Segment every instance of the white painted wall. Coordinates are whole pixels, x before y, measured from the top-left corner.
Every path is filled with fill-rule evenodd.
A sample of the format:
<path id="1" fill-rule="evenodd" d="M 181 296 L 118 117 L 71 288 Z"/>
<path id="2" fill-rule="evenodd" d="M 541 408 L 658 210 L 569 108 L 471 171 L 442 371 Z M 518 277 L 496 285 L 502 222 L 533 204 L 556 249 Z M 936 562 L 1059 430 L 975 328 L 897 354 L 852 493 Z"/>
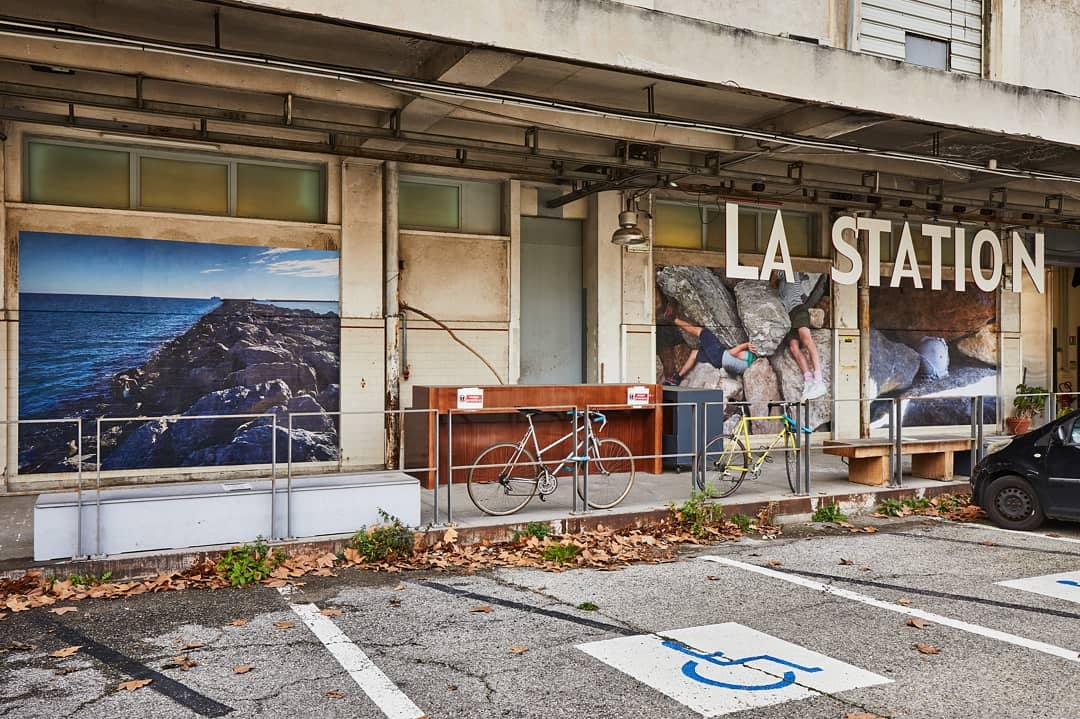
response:
<path id="1" fill-rule="evenodd" d="M 795 35 L 817 39 L 825 44 L 833 44 L 830 17 L 837 0 L 760 0 L 756 2 L 747 2 L 743 0 L 615 0 L 621 3 L 659 12 L 731 26 L 745 28 L 758 32 L 777 35 Z"/>

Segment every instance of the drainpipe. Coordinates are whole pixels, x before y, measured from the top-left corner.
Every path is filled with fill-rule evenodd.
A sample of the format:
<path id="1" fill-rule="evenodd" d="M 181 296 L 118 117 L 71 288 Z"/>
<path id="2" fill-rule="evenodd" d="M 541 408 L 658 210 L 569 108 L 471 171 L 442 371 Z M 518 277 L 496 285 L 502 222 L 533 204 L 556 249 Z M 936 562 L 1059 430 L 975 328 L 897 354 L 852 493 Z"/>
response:
<path id="1" fill-rule="evenodd" d="M 385 459 L 387 469 L 397 469 L 400 444 L 400 415 L 393 413 L 400 408 L 401 342 L 401 319 L 399 297 L 399 236 L 398 213 L 399 175 L 397 162 L 389 161 L 384 164 L 383 174 L 384 266 L 385 375 Z"/>
<path id="2" fill-rule="evenodd" d="M 867 272 L 863 272 L 858 285 L 858 320 L 860 343 L 860 437 L 869 437 L 870 429 L 870 404 L 866 400 L 870 395 L 870 364 L 871 358 L 870 335 L 871 322 L 870 309 L 870 296 Z M 867 257 L 869 241 L 867 233 L 857 232 L 857 242 L 862 257 Z"/>

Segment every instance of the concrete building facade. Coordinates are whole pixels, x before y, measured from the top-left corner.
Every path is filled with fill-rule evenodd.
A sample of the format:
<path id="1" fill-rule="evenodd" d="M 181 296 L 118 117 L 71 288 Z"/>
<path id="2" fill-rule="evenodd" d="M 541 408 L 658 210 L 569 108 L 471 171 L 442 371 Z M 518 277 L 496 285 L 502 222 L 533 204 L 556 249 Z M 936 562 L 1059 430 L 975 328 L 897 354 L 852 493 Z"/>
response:
<path id="1" fill-rule="evenodd" d="M 853 437 L 881 426 L 881 415 L 860 399 L 994 396 L 986 419 L 999 423 L 1018 384 L 1080 389 L 1076 337 L 1080 332 L 1080 292 L 1072 284 L 1080 243 L 1080 88 L 1067 62 L 1080 10 L 1045 0 L 815 0 L 807 2 L 543 0 L 347 3 L 325 0 L 0 2 L 0 93 L 4 344 L 2 420 L 83 416 L 87 458 L 96 417 L 248 411 L 255 416 L 274 406 L 344 412 L 338 425 L 304 430 L 333 436 L 336 455 L 320 454 L 318 438 L 284 435 L 315 467 L 383 465 L 396 428 L 379 412 L 411 405 L 413 386 L 513 383 L 656 382 L 684 366 L 695 342 L 672 332 L 669 314 L 710 326 L 689 308 L 711 292 L 730 294 L 741 336 L 772 343 L 767 364 L 751 365 L 746 378 L 695 376 L 752 403 L 799 398 L 805 374 L 786 356 L 787 332 L 764 332 L 751 285 L 730 282 L 732 264 L 758 268 L 776 258 L 776 227 L 783 227 L 793 270 L 808 274 L 814 332 L 828 399 L 846 402 L 821 411 L 814 430 Z M 41 360 L 71 351 L 71 339 L 32 346 L 29 338 L 52 337 L 56 309 L 28 311 L 29 294 L 66 294 L 47 274 L 75 277 L 105 239 L 171 243 L 189 258 L 244 256 L 243 270 L 213 265 L 187 271 L 225 278 L 293 255 L 309 264 L 275 265 L 274 278 L 335 277 L 333 297 L 273 296 L 280 284 L 202 293 L 201 298 L 335 302 L 336 347 L 321 340 L 286 351 L 277 340 L 213 336 L 221 376 L 202 386 L 209 355 L 162 341 L 132 352 L 107 346 L 95 330 L 70 376 L 64 385 Z M 167 430 L 142 421 L 119 419 L 103 442 L 142 459 L 102 465 L 108 479 L 205 477 L 266 471 L 265 457 L 240 451 L 257 427 L 231 428 L 228 436 L 156 442 Z M 71 453 L 36 456 L 14 423 L 6 434 L 6 488 L 14 491 L 70 484 Z M 840 218 L 853 218 L 846 239 L 868 259 L 880 252 L 881 282 L 864 273 L 855 285 L 829 279 L 851 267 L 833 235 Z M 121 275 L 142 277 L 138 296 L 169 298 L 139 244 L 128 243 Z M 185 401 L 169 400 L 136 375 L 179 376 L 161 357 L 188 357 Z M 627 247 L 610 242 L 628 209 L 648 241 Z M 216 394 L 281 378 L 283 397 Z M 938 406 L 911 424 L 935 427 L 966 422 Z M 101 278 L 91 295 L 131 295 L 130 285 Z M 1019 246 L 1033 257 L 1044 240 L 1046 263 L 1020 272 Z M 907 368 L 871 366 L 876 355 L 906 358 Z M 55 402 L 28 413 L 28 401 L 51 392 Z M 943 374 L 932 361 L 939 349 L 953 369 Z M 50 434 L 37 440 L 65 447 L 71 437 Z M 930 290 L 933 260 L 946 286 Z M 992 290 L 977 287 L 1000 264 Z"/>

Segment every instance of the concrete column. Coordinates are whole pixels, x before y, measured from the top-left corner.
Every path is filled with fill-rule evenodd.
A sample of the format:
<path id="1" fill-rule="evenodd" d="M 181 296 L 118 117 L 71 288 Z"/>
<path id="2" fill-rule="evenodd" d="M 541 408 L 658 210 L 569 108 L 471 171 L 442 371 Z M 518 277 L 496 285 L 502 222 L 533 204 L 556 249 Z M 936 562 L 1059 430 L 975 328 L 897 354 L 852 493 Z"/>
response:
<path id="1" fill-rule="evenodd" d="M 621 208 L 621 195 L 616 192 L 602 192 L 589 197 L 589 211 L 584 230 L 583 265 L 584 284 L 586 292 L 586 382 L 593 383 L 620 382 L 622 377 L 621 358 L 622 282 L 623 249 L 610 242 L 612 234 L 618 227 L 618 214 Z"/>
<path id="2" fill-rule="evenodd" d="M 508 201 L 506 205 L 507 216 L 504 221 L 504 226 L 509 237 L 508 270 L 508 344 L 507 353 L 508 361 L 507 384 L 517 384 L 520 379 L 521 350 L 520 345 L 520 299 L 521 277 L 520 257 L 521 241 L 521 183 L 517 179 L 507 182 Z"/>
<path id="3" fill-rule="evenodd" d="M 379 412 L 384 408 L 385 380 L 383 298 L 383 170 L 378 162 L 350 159 L 341 164 L 341 334 L 340 407 L 343 412 Z M 379 414 L 343 414 L 341 425 L 342 466 L 351 468 L 377 466 L 384 462 L 383 419 Z"/>
<path id="4" fill-rule="evenodd" d="M 13 320 L 12 313 L 7 301 L 8 276 L 17 272 L 17 265 L 7 261 L 11 247 L 7 236 L 6 213 L 8 187 L 5 181 L 9 144 L 0 124 L 0 267 L 4 268 L 0 275 L 0 311 L 5 331 L 0 332 L 0 372 L 0 385 L 5 389 L 7 400 L 0 407 L 0 420 L 17 417 L 17 382 L 11 382 L 13 363 L 18 360 L 10 351 L 12 347 L 17 348 L 17 324 Z M 0 457 L 4 457 L 3 478 L 3 491 L 9 489 L 9 480 L 17 470 L 17 425 L 9 425 L 0 434 Z M 16 342 L 11 342 L 13 336 Z"/>
<path id="5" fill-rule="evenodd" d="M 384 168 L 383 195 L 384 305 L 386 366 L 385 387 L 385 408 L 389 411 L 400 409 L 401 351 L 401 321 L 399 297 L 399 234 L 398 211 L 399 175 L 397 162 L 387 162 Z M 388 468 L 397 468 L 398 451 L 400 446 L 400 417 L 388 413 L 385 421 L 386 463 Z"/>

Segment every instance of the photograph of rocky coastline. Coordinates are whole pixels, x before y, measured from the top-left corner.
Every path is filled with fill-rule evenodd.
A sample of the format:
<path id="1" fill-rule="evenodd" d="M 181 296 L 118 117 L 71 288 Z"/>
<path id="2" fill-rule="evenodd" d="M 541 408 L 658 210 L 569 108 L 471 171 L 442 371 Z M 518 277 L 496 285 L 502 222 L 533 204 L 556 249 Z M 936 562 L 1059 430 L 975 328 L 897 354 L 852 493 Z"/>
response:
<path id="1" fill-rule="evenodd" d="M 902 287 L 870 287 L 870 315 L 871 327 L 870 374 L 873 397 L 900 398 L 903 426 L 941 426 L 970 424 L 971 418 L 971 397 L 984 396 L 983 421 L 992 424 L 997 421 L 996 395 L 998 391 L 998 330 L 995 293 L 981 291 L 970 285 L 962 292 L 915 287 L 906 279 Z M 888 426 L 887 409 L 885 401 L 871 404 L 871 426 Z"/>
<path id="2" fill-rule="evenodd" d="M 791 321 L 778 287 L 767 281 L 726 279 L 722 269 L 674 265 L 657 267 L 656 280 L 658 304 L 656 381 L 687 387 L 722 389 L 729 421 L 737 412 L 758 417 L 777 413 L 768 408 L 770 401 L 799 401 L 807 394 L 808 383 L 789 347 Z M 815 430 L 827 431 L 832 420 L 832 339 L 829 276 L 819 273 L 797 273 L 798 293 L 808 311 L 809 331 L 820 363 L 821 385 L 811 406 L 810 426 Z M 758 349 L 753 360 L 741 374 L 704 360 L 695 362 L 687 373 L 679 374 L 693 351 L 702 345 L 695 333 L 697 328 L 709 329 L 724 348 L 733 348 L 750 341 Z M 800 342 L 799 350 L 811 371 L 808 348 Z M 753 431 L 776 431 L 766 424 Z"/>
<path id="3" fill-rule="evenodd" d="M 340 323 L 337 307 L 337 252 L 114 238 L 20 233 L 20 418 L 83 417 L 83 470 L 95 469 L 95 418 L 170 416 L 166 419 L 113 421 L 102 424 L 101 453 L 103 470 L 260 464 L 270 463 L 275 440 L 277 461 L 285 462 L 291 445 L 293 462 L 337 459 L 340 355 Z M 78 465 L 74 427 L 70 425 L 24 425 L 20 428 L 19 473 L 73 471 Z M 250 295 L 283 299 L 229 299 Z M 306 413 L 294 418 L 290 435 L 288 413 Z M 276 438 L 270 415 L 277 417 Z M 232 419 L 229 415 L 265 415 Z"/>

